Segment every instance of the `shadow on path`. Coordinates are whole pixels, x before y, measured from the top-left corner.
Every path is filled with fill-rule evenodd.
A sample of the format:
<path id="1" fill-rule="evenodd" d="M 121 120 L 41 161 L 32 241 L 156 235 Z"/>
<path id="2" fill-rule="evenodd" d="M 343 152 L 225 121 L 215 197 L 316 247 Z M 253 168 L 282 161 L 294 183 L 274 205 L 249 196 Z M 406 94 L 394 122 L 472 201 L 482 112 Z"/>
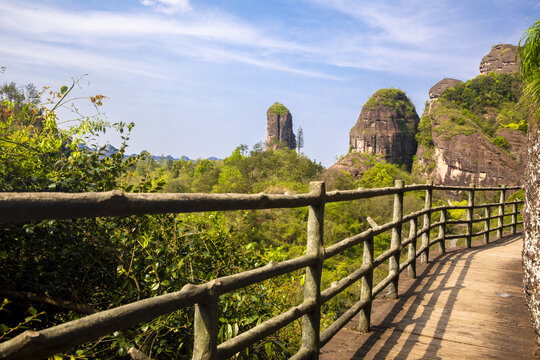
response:
<path id="1" fill-rule="evenodd" d="M 396 359 L 419 358 L 438 359 L 437 353 L 440 348 L 455 304 L 471 265 L 477 255 L 485 250 L 502 245 L 508 245 L 520 240 L 520 235 L 515 235 L 501 238 L 485 245 L 481 245 L 468 249 L 459 248 L 451 249 L 445 254 L 431 253 L 433 259 L 427 264 L 418 264 L 418 277 L 414 280 L 407 279 L 404 275 L 400 280 L 400 298 L 392 301 L 393 305 L 386 306 L 390 309 L 383 318 L 374 319 L 377 325 L 373 326 L 370 333 L 364 335 L 365 340 L 350 359 L 363 359 L 366 354 L 371 351 L 369 358 L 391 358 Z M 423 341 L 424 346 L 418 347 L 411 353 L 413 346 Z M 380 305 L 374 302 L 374 307 Z M 432 335 L 426 336 L 426 332 Z"/>

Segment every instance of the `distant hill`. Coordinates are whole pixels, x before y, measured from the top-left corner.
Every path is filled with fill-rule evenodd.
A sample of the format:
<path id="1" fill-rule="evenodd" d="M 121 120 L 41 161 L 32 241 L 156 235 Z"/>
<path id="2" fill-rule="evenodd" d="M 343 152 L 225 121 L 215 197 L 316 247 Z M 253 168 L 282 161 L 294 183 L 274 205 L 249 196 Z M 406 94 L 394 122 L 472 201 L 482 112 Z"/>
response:
<path id="1" fill-rule="evenodd" d="M 152 158 L 157 161 L 164 161 L 169 160 L 176 161 L 181 160 L 190 161 L 194 161 L 194 159 L 190 159 L 190 158 L 184 155 L 183 155 L 178 158 L 171 155 L 152 155 L 151 153 Z M 105 156 L 109 156 L 117 152 L 119 150 L 110 144 L 106 144 L 105 147 L 104 154 Z M 222 159 L 213 156 L 208 158 L 208 160 L 214 161 L 218 161 Z M 133 153 L 129 155 L 124 155 L 127 157 L 135 156 L 138 154 Z"/>

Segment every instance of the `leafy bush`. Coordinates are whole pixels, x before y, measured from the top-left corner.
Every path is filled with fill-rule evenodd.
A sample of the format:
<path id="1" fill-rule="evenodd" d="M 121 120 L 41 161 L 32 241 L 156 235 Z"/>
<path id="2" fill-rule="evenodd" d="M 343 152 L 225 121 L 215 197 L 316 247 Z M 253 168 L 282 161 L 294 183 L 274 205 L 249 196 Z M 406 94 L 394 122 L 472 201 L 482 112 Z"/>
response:
<path id="1" fill-rule="evenodd" d="M 498 136 L 494 138 L 493 137 L 492 143 L 501 148 L 505 150 L 508 149 L 509 145 L 509 144 L 506 138 L 502 136 Z"/>
<path id="2" fill-rule="evenodd" d="M 360 185 L 365 188 L 372 188 L 394 186 L 395 179 L 407 179 L 410 177 L 405 171 L 401 169 L 396 165 L 382 162 L 384 163 L 378 163 L 368 170 L 363 174 L 360 180 Z"/>

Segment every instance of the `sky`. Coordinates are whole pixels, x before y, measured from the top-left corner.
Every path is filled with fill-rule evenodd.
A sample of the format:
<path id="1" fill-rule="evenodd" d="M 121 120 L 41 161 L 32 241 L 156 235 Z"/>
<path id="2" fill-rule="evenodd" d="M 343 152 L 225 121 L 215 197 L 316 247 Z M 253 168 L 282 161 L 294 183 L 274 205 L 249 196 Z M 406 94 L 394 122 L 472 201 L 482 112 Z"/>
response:
<path id="1" fill-rule="evenodd" d="M 72 94 L 79 97 L 101 94 L 108 96 L 101 111 L 108 122 L 135 122 L 127 152 L 138 153 L 145 150 L 155 155 L 187 156 L 191 158 L 226 157 L 241 143 L 251 147 L 266 138 L 266 109 L 277 101 L 288 107 L 292 115 L 295 132 L 302 126 L 304 137 L 304 154 L 328 167 L 349 150 L 348 133 L 356 122 L 363 105 L 376 90 L 390 87 L 403 89 L 421 114 L 431 86 L 445 77 L 467 80 L 478 75 L 480 61 L 496 43 L 517 44 L 523 32 L 540 17 L 540 1 L 492 0 L 391 1 L 329 0 L 84 0 L 0 0 L 0 66 L 7 67 L 0 77 L 0 82 L 32 83 L 39 89 L 46 85 L 56 89 L 82 77 Z M 99 140 L 118 147 L 120 139 L 112 133 Z M 81 112 L 93 110 L 79 101 Z M 67 120 L 73 115 L 65 111 L 59 115 Z"/>

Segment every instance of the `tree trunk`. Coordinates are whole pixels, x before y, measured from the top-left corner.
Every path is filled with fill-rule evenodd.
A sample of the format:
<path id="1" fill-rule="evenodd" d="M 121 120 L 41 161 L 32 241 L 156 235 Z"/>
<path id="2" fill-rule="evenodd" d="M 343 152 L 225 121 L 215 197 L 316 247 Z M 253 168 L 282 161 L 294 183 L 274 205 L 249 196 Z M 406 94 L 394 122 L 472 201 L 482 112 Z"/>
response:
<path id="1" fill-rule="evenodd" d="M 523 277 L 524 287 L 528 305 L 538 338 L 540 340 L 540 129 L 538 125 L 529 127 L 527 150 L 527 166 L 525 184 L 525 205 L 523 213 L 525 232 L 522 257 L 522 261 L 524 273 Z"/>

